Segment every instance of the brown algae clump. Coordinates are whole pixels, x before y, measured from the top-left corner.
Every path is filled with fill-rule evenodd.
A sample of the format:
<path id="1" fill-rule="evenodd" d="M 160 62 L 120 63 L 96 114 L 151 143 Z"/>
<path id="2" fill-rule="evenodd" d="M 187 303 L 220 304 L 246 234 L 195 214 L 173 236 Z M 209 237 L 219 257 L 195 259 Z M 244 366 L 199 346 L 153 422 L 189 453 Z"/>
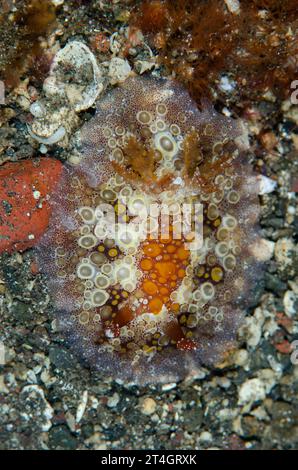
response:
<path id="1" fill-rule="evenodd" d="M 289 97 L 291 82 L 297 77 L 297 30 L 298 20 L 296 0 L 211 0 L 207 1 L 193 0 L 145 0 L 138 4 L 130 18 L 131 27 L 142 31 L 152 47 L 157 49 L 160 62 L 186 86 L 198 103 L 203 96 L 210 96 L 213 88 L 220 94 L 221 90 L 218 84 L 225 73 L 237 83 L 236 93 L 249 102 L 261 99 L 263 93 L 269 89 L 280 98 Z"/>
<path id="2" fill-rule="evenodd" d="M 51 54 L 45 48 L 43 38 L 47 37 L 56 28 L 56 9 L 53 1 L 47 0 L 19 0 L 14 2 L 6 1 L 1 2 L 0 19 L 0 32 L 1 40 L 0 63 L 0 80 L 5 81 L 5 86 L 9 89 L 16 87 L 22 78 L 23 74 L 29 70 L 32 83 L 42 81 L 49 69 L 51 60 Z"/>
<path id="3" fill-rule="evenodd" d="M 252 173 L 247 155 L 247 136 L 241 121 L 230 119 L 216 113 L 208 102 L 204 102 L 200 112 L 184 88 L 175 81 L 150 78 L 131 78 L 99 100 L 96 114 L 81 130 L 82 160 L 75 166 L 66 166 L 59 188 L 52 201 L 53 215 L 50 228 L 39 246 L 40 263 L 48 276 L 48 286 L 55 303 L 60 326 L 74 351 L 93 368 L 113 377 L 128 379 L 141 383 L 176 380 L 196 371 L 201 364 L 216 365 L 232 347 L 253 287 L 258 279 L 262 264 L 257 256 L 260 240 L 257 224 L 259 209 L 257 180 Z"/>

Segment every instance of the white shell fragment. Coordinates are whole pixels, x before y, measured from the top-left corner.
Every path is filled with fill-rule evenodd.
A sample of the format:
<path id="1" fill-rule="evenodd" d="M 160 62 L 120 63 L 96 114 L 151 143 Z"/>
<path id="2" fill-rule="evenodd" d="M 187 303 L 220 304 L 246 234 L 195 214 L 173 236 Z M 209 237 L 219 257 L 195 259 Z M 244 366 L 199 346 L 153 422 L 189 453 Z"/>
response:
<path id="1" fill-rule="evenodd" d="M 91 51 L 85 44 L 78 41 L 74 41 L 69 43 L 55 55 L 50 71 L 49 75 L 44 82 L 43 88 L 44 98 L 40 101 L 33 103 L 30 108 L 30 112 L 35 117 L 31 127 L 28 127 L 28 131 L 31 137 L 38 142 L 44 145 L 52 145 L 60 142 L 59 146 L 66 146 L 68 142 L 68 138 L 73 132 L 79 121 L 77 113 L 92 106 L 103 89 L 102 75 L 95 58 Z"/>
<path id="2" fill-rule="evenodd" d="M 112 58 L 109 64 L 109 68 L 108 75 L 109 75 L 111 84 L 115 84 L 120 83 L 125 81 L 131 73 L 131 68 L 127 60 L 122 59 L 117 57 L 113 57 L 115 58 Z"/>
<path id="3" fill-rule="evenodd" d="M 238 15 L 240 14 L 240 4 L 238 0 L 224 0 L 228 10 L 229 10 L 229 12 L 233 14 Z"/>
<path id="4" fill-rule="evenodd" d="M 155 63 L 152 59 L 148 60 L 138 60 L 135 62 L 135 66 L 138 71 L 139 74 L 141 75 L 146 72 L 153 69 L 154 68 L 156 64 Z"/>
<path id="5" fill-rule="evenodd" d="M 101 73 L 94 56 L 90 50 L 84 43 L 77 41 L 72 41 L 57 53 L 55 57 L 50 71 L 51 85 L 51 92 L 53 93 L 56 86 L 57 92 L 65 94 L 71 104 L 77 112 L 88 109 L 95 101 L 103 89 Z M 67 79 L 71 75 L 71 80 Z M 67 73 L 64 72 L 66 68 Z"/>
<path id="6" fill-rule="evenodd" d="M 39 136 L 32 131 L 28 125 L 28 131 L 31 137 L 35 140 L 42 144 L 47 145 L 52 145 L 58 142 L 63 139 L 66 133 L 65 128 L 61 125 L 51 136 L 47 137 L 43 137 Z"/>
<path id="7" fill-rule="evenodd" d="M 276 189 L 277 185 L 277 182 L 263 175 L 259 175 L 255 178 L 257 178 L 259 185 L 259 195 L 262 195 L 267 194 L 272 192 Z"/>
<path id="8" fill-rule="evenodd" d="M 287 290 L 285 294 L 283 300 L 284 307 L 286 315 L 290 317 L 294 316 L 296 313 L 296 306 L 298 303 L 298 295 L 294 292 L 290 290 Z"/>
<path id="9" fill-rule="evenodd" d="M 76 416 L 76 423 L 79 423 L 81 420 L 85 412 L 88 399 L 88 392 L 86 389 L 83 393 L 82 397 L 77 409 Z"/>

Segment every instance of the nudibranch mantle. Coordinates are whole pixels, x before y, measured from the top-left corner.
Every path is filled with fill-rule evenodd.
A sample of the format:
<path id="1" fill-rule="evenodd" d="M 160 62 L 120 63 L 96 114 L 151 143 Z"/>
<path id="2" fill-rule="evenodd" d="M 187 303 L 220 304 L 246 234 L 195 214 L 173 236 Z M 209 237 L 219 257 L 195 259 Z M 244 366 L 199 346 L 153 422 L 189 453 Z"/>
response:
<path id="1" fill-rule="evenodd" d="M 197 371 L 202 364 L 216 365 L 232 347 L 253 287 L 258 279 L 262 264 L 254 255 L 254 248 L 260 239 L 257 223 L 259 215 L 258 182 L 251 170 L 247 154 L 247 134 L 241 121 L 228 118 L 216 112 L 208 102 L 203 102 L 201 111 L 180 84 L 172 80 L 138 77 L 127 79 L 122 86 L 114 89 L 98 102 L 96 114 L 80 131 L 82 159 L 76 166 L 66 165 L 58 189 L 51 202 L 53 214 L 49 229 L 38 247 L 40 264 L 48 278 L 48 287 L 55 304 L 60 326 L 74 351 L 92 367 L 105 374 L 139 383 L 173 381 Z M 181 207 L 194 207 L 200 207 L 199 214 L 191 209 L 188 218 L 182 220 L 182 230 L 177 234 L 177 213 L 181 214 Z M 186 221 L 197 217 L 201 221 L 202 244 L 192 245 L 194 220 Z M 161 232 L 165 221 L 161 217 L 163 207 L 170 207 L 167 233 Z"/>

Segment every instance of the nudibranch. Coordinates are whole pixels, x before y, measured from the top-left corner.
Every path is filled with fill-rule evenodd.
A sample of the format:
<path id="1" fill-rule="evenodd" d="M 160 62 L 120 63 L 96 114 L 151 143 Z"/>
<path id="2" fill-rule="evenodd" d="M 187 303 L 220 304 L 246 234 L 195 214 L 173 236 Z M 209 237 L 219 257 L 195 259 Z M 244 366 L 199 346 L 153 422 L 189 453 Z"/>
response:
<path id="1" fill-rule="evenodd" d="M 60 326 L 74 351 L 93 368 L 108 375 L 140 383 L 176 380 L 196 371 L 202 364 L 217 365 L 232 347 L 253 287 L 263 266 L 255 253 L 260 239 L 257 222 L 259 214 L 258 183 L 250 168 L 247 133 L 242 122 L 217 113 L 208 102 L 203 102 L 200 111 L 185 89 L 174 80 L 133 77 L 98 101 L 96 115 L 80 130 L 81 160 L 76 166 L 66 165 L 59 187 L 52 200 L 53 214 L 50 227 L 39 246 L 39 259 L 48 279 L 49 292 L 54 300 Z"/>

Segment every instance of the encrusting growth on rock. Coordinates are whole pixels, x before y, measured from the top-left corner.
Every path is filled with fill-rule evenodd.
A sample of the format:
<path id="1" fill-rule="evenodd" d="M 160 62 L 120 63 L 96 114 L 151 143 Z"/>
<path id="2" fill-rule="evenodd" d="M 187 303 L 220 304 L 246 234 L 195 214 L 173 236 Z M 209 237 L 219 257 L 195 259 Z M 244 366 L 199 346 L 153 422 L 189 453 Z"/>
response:
<path id="1" fill-rule="evenodd" d="M 0 252 L 11 252 L 17 250 L 22 251 L 35 245 L 46 230 L 48 225 L 50 214 L 50 208 L 48 200 L 48 196 L 54 189 L 61 174 L 62 169 L 62 165 L 59 161 L 49 158 L 21 161 L 17 163 L 6 163 L 0 169 Z"/>

